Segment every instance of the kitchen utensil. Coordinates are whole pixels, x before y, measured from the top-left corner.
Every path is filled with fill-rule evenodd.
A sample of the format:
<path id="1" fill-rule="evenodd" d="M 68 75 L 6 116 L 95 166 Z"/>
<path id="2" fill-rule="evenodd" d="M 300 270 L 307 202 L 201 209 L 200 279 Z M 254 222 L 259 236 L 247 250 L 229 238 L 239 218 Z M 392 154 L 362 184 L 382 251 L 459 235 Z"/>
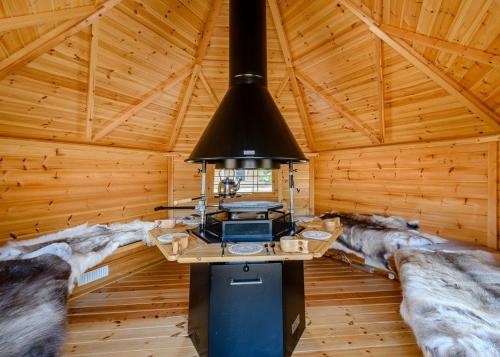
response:
<path id="1" fill-rule="evenodd" d="M 280 238 L 280 247 L 283 252 L 290 253 L 308 253 L 308 242 L 307 240 L 299 239 L 294 238 L 296 237 L 290 236 L 284 236 Z"/>
<path id="2" fill-rule="evenodd" d="M 180 236 L 181 235 L 172 238 L 172 253 L 175 254 L 179 254 L 183 252 L 188 246 L 189 242 L 189 235 L 188 235 L 184 233 L 179 233 L 184 235 Z"/>
<path id="3" fill-rule="evenodd" d="M 219 174 L 220 180 L 218 186 L 218 192 L 217 190 L 219 196 L 225 198 L 234 197 L 239 189 L 240 187 L 241 179 L 236 183 L 234 179 L 234 170 L 221 170 Z M 232 171 L 232 177 L 229 177 Z M 225 178 L 221 177 L 225 175 Z"/>
<path id="4" fill-rule="evenodd" d="M 273 254 L 276 255 L 275 247 L 276 245 L 274 241 L 270 243 L 270 245 L 273 251 Z"/>
<path id="5" fill-rule="evenodd" d="M 228 249 L 230 253 L 237 255 L 252 255 L 260 253 L 263 249 L 262 245 L 261 244 L 251 243 L 236 243 L 238 244 L 231 245 Z"/>
<path id="6" fill-rule="evenodd" d="M 336 218 L 327 219 L 323 221 L 324 228 L 329 232 L 334 232 L 336 228 L 340 226 L 340 220 L 338 217 L 334 217 Z"/>
<path id="7" fill-rule="evenodd" d="M 301 233 L 303 237 L 309 239 L 322 240 L 326 240 L 330 238 L 332 236 L 331 233 L 323 231 L 305 231 Z"/>
<path id="8" fill-rule="evenodd" d="M 269 247 L 268 243 L 265 243 L 264 246 L 266 250 L 266 255 L 270 255 L 269 248 Z"/>
<path id="9" fill-rule="evenodd" d="M 222 243 L 221 241 L 221 249 L 222 247 L 221 256 L 223 257 L 225 253 L 225 249 L 227 245 L 227 242 L 223 241 Z"/>

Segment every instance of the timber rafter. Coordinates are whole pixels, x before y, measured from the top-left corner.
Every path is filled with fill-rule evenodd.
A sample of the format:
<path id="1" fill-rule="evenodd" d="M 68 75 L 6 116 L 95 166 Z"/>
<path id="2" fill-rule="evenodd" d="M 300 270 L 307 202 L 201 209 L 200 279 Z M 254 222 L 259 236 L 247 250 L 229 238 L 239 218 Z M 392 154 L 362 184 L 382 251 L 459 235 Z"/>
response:
<path id="1" fill-rule="evenodd" d="M 335 110 L 345 118 L 360 131 L 370 139 L 372 143 L 376 144 L 380 144 L 380 140 L 374 132 L 368 127 L 354 114 L 350 111 L 338 101 L 328 94 L 325 88 L 315 82 L 309 77 L 303 73 L 296 71 L 297 76 L 304 86 L 308 87 L 310 90 L 319 95 L 329 104 L 329 106 Z"/>
<path id="2" fill-rule="evenodd" d="M 289 48 L 288 40 L 285 32 L 279 8 L 276 0 L 268 0 L 272 18 L 276 30 L 286 66 L 289 80 L 299 113 L 308 146 L 313 152 L 315 149 L 315 144 L 308 113 L 305 102 L 304 96 L 297 80 L 291 52 Z"/>
<path id="3" fill-rule="evenodd" d="M 366 13 L 365 6 L 361 4 L 355 4 L 350 0 L 338 0 L 340 4 L 348 9 L 360 20 L 364 23 L 373 34 L 382 40 L 413 65 L 448 93 L 454 97 L 462 104 L 497 131 L 500 131 L 500 116 L 454 80 L 441 70 L 432 62 L 419 53 L 411 46 L 401 39 L 396 39 L 383 30 L 383 27 L 377 25 L 376 21 Z"/>
<path id="4" fill-rule="evenodd" d="M 88 73 L 87 103 L 86 110 L 86 118 L 85 139 L 90 142 L 92 138 L 92 128 L 94 115 L 95 95 L 96 72 L 97 68 L 98 37 L 98 23 L 100 22 L 96 22 L 91 25 L 91 34 L 90 43 Z"/>
<path id="5" fill-rule="evenodd" d="M 169 76 L 169 78 L 156 88 L 147 94 L 145 98 L 116 118 L 112 120 L 109 124 L 104 127 L 93 137 L 93 142 L 101 139 L 119 126 L 127 121 L 133 116 L 153 102 L 164 93 L 177 85 L 187 78 L 191 72 L 192 68 L 190 65 L 179 71 Z"/>
<path id="6" fill-rule="evenodd" d="M 223 3 L 223 0 L 213 0 L 198 46 L 195 57 L 192 74 L 184 95 L 180 102 L 177 112 L 177 117 L 176 117 L 169 141 L 167 146 L 167 150 L 170 151 L 174 148 L 184 121 L 194 88 L 201 71 L 201 64 L 207 52 L 214 27 L 216 19 L 219 13 Z"/>
<path id="7" fill-rule="evenodd" d="M 123 0 L 107 0 L 96 7 L 94 11 L 82 19 L 76 21 L 68 20 L 62 24 L 28 44 L 16 52 L 12 54 L 0 62 L 0 80 L 4 78 L 9 74 L 20 68 L 48 51 L 55 46 L 92 24 L 121 2 Z"/>

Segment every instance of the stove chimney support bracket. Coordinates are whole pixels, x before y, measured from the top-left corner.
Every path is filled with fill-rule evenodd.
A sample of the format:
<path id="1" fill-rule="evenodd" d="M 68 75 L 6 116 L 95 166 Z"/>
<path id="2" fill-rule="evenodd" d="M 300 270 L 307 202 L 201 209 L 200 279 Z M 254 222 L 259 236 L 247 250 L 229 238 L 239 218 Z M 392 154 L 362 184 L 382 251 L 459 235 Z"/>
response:
<path id="1" fill-rule="evenodd" d="M 289 171 L 289 188 L 290 196 L 289 200 L 290 222 L 291 229 L 290 233 L 292 236 L 295 232 L 295 223 L 294 212 L 295 214 L 294 205 L 294 193 L 295 189 L 294 178 L 294 170 L 295 172 L 293 165 L 293 161 L 289 161 L 289 167 L 288 165 Z"/>

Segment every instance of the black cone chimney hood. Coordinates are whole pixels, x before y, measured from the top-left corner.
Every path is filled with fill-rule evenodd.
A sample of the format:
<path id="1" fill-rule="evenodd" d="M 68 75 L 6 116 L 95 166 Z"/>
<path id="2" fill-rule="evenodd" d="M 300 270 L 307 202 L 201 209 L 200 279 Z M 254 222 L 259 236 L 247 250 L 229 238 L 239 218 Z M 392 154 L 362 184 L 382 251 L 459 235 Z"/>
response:
<path id="1" fill-rule="evenodd" d="M 203 162 L 216 164 L 217 168 L 279 168 L 280 163 L 303 162 L 307 160 L 271 96 L 267 88 L 266 4 L 264 0 L 230 0 L 230 74 L 229 89 L 195 147 L 186 162 L 199 163 Z"/>

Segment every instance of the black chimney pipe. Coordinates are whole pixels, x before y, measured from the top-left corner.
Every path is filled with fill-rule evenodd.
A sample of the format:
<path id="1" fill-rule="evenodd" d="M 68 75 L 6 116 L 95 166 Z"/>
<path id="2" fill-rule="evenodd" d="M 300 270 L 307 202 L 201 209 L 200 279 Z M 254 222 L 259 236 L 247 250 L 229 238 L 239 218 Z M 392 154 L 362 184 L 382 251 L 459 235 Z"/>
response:
<path id="1" fill-rule="evenodd" d="M 202 163 L 215 163 L 217 168 L 243 168 L 247 169 L 266 168 L 279 168 L 281 164 L 287 164 L 291 162 L 306 162 L 307 160 L 281 114 L 267 88 L 266 4 L 265 0 L 230 0 L 230 68 L 229 89 L 186 162 Z"/>
<path id="2" fill-rule="evenodd" d="M 229 70 L 230 78 L 229 87 L 242 83 L 257 83 L 267 87 L 267 59 L 266 22 L 266 9 L 265 0 L 247 0 L 245 1 L 231 1 L 230 6 L 230 34 L 229 57 L 230 55 Z"/>

